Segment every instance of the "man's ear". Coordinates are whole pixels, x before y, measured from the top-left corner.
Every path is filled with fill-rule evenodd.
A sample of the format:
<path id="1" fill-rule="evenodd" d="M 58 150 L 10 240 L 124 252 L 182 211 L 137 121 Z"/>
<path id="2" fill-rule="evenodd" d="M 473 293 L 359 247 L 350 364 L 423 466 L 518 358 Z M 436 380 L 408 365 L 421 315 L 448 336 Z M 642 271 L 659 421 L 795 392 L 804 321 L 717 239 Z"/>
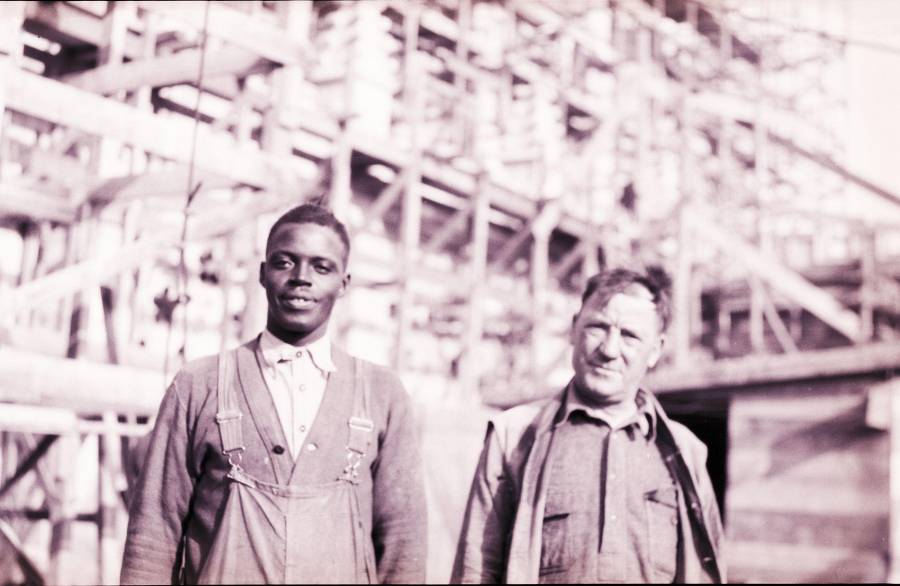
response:
<path id="1" fill-rule="evenodd" d="M 648 368 L 653 368 L 657 363 L 661 357 L 664 349 L 665 343 L 667 339 L 665 334 L 660 334 L 658 337 L 649 357 L 648 364 Z"/>
<path id="2" fill-rule="evenodd" d="M 341 287 L 338 293 L 339 297 L 343 296 L 346 292 L 350 284 L 351 280 L 351 275 L 349 272 L 345 272 L 342 278 L 342 282 Z"/>
<path id="3" fill-rule="evenodd" d="M 570 344 L 574 346 L 576 342 L 576 330 L 577 322 L 580 312 L 573 315 L 569 332 L 569 340 Z"/>
<path id="4" fill-rule="evenodd" d="M 264 280 L 266 263 L 261 261 L 259 269 L 259 284 L 265 287 L 265 283 Z"/>

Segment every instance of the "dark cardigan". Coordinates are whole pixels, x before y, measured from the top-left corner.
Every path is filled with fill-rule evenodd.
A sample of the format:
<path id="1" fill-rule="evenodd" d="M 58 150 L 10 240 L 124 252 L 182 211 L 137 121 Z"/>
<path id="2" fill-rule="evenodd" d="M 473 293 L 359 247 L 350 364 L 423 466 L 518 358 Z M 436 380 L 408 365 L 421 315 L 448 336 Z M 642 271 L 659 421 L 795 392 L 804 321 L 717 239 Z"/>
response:
<path id="1" fill-rule="evenodd" d="M 216 415 L 217 360 L 215 356 L 188 363 L 176 376 L 163 399 L 131 507 L 121 578 L 122 584 L 176 582 L 182 562 L 185 582 L 195 583 L 217 528 L 219 515 L 225 503 L 228 462 L 222 454 Z M 427 528 L 425 494 L 419 443 L 409 397 L 396 376 L 385 368 L 371 365 L 369 415 L 375 424 L 373 448 L 360 467 L 360 501 L 364 523 L 374 545 L 379 582 L 417 583 L 425 580 Z M 256 354 L 258 339 L 237 348 L 237 381 L 244 389 L 238 395 L 245 447 L 241 465 L 248 474 L 268 483 L 306 485 L 323 484 L 337 480 L 346 463 L 347 423 L 353 409 L 353 357 L 333 348 L 333 357 L 337 370 L 329 377 L 322 405 L 297 459 L 293 463 L 271 396 L 265 384 Z"/>

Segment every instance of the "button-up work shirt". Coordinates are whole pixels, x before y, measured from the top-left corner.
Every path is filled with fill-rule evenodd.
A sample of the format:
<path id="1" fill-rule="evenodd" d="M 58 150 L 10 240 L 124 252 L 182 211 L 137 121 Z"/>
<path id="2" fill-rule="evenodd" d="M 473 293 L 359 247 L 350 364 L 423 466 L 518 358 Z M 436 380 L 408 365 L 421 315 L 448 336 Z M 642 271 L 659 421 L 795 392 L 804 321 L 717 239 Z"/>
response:
<path id="1" fill-rule="evenodd" d="M 619 423 L 613 430 L 604 419 L 604 414 L 583 405 L 570 385 L 562 416 L 557 422 L 550 454 L 545 465 L 548 485 L 546 506 L 543 520 L 540 582 L 545 583 L 592 582 L 671 582 L 676 574 L 678 531 L 677 488 L 655 442 L 656 418 L 649 402 L 639 392 L 634 417 Z"/>
<path id="2" fill-rule="evenodd" d="M 272 397 L 291 455 L 296 458 L 315 419 L 323 398 L 329 374 L 336 370 L 331 355 L 331 343 L 328 334 L 306 346 L 293 346 L 282 341 L 265 329 L 261 335 L 258 351 L 264 379 Z"/>

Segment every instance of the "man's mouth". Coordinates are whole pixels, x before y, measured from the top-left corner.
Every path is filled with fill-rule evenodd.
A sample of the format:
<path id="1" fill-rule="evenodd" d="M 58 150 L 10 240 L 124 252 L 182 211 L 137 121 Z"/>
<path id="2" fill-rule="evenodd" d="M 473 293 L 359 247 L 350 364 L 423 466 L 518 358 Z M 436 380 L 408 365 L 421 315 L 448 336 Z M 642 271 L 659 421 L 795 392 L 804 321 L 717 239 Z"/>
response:
<path id="1" fill-rule="evenodd" d="M 589 363 L 591 370 L 595 373 L 603 376 L 614 377 L 621 377 L 621 372 L 618 370 L 602 364 L 593 364 Z"/>
<path id="2" fill-rule="evenodd" d="M 281 296 L 282 303 L 286 308 L 297 310 L 303 310 L 312 308 L 317 302 L 317 300 L 311 296 L 302 295 Z"/>

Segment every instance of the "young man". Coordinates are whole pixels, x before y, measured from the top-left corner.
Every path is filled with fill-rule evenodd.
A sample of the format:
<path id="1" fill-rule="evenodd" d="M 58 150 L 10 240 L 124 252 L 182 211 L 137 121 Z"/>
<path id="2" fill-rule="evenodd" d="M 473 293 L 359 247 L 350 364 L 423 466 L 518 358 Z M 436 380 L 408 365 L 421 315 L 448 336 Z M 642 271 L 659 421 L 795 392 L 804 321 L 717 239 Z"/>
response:
<path id="1" fill-rule="evenodd" d="M 426 512 L 421 461 L 410 402 L 398 379 L 388 370 L 351 357 L 331 345 L 327 328 L 332 309 L 351 281 L 346 268 L 350 245 L 345 227 L 326 209 L 304 204 L 281 216 L 270 231 L 258 280 L 267 292 L 268 322 L 260 336 L 233 351 L 187 364 L 176 376 L 161 405 L 131 509 L 121 583 L 327 583 L 422 582 L 425 577 Z"/>
<path id="2" fill-rule="evenodd" d="M 688 429 L 668 419 L 653 395 L 639 386 L 645 374 L 659 360 L 670 315 L 668 276 L 657 270 L 643 274 L 621 269 L 591 277 L 571 329 L 574 378 L 557 397 L 507 410 L 491 422 L 471 491 L 454 568 L 453 581 L 466 583 L 693 582 L 722 582 L 725 577 L 719 547 L 722 529 L 715 497 L 705 466 L 706 448 Z"/>

